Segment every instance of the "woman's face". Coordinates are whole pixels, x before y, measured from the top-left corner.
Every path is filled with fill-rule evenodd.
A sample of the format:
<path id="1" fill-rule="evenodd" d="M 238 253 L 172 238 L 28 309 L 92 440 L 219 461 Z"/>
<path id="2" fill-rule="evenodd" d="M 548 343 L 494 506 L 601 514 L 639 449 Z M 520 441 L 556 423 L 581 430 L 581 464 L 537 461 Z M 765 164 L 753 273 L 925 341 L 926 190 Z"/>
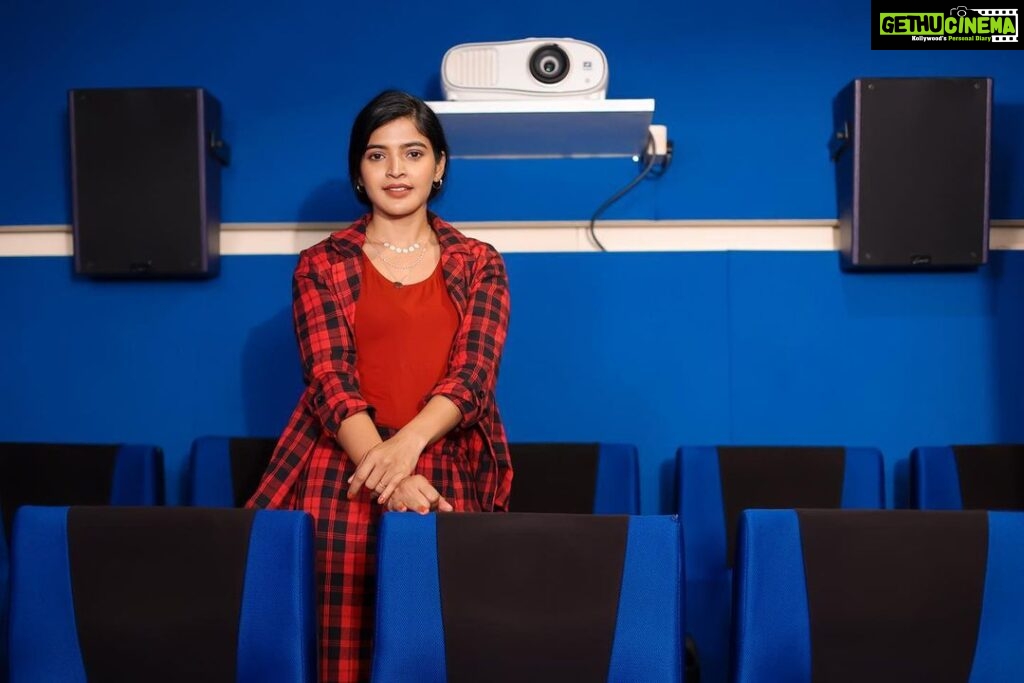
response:
<path id="1" fill-rule="evenodd" d="M 428 139 L 418 131 L 411 118 L 406 117 L 394 120 L 374 130 L 369 139 L 360 164 L 360 175 L 362 184 L 375 212 L 394 218 L 411 215 L 425 206 L 431 192 L 433 183 L 442 177 L 446 160 L 443 155 L 436 163 L 434 151 Z"/>

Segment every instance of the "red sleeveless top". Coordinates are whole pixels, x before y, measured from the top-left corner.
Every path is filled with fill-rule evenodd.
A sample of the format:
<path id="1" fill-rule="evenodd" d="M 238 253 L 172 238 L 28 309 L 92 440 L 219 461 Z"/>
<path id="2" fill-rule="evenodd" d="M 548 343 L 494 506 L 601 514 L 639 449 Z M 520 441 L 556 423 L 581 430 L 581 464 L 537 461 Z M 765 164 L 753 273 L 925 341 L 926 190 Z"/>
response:
<path id="1" fill-rule="evenodd" d="M 428 394 L 446 374 L 452 344 L 460 321 L 457 311 L 448 293 L 440 261 L 427 280 L 397 287 L 376 269 L 364 253 L 360 294 L 355 307 L 354 331 L 356 351 L 356 364 L 362 397 L 376 410 L 375 425 L 402 428 L 425 406 Z"/>

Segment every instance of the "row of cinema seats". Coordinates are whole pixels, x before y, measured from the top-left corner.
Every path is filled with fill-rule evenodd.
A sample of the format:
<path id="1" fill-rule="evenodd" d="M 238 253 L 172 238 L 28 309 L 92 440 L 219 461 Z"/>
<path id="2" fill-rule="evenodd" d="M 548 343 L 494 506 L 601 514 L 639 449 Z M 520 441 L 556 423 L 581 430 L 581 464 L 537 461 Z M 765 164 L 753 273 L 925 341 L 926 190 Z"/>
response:
<path id="1" fill-rule="evenodd" d="M 737 545 L 736 524 L 744 508 L 883 508 L 881 454 L 870 450 L 814 449 L 744 449 L 736 446 L 704 449 L 681 449 L 678 455 L 680 486 L 679 510 L 684 531 L 685 591 L 678 589 L 680 601 L 685 594 L 685 621 L 695 638 L 699 655 L 700 681 L 724 680 L 729 666 L 729 632 L 734 627 L 747 634 L 760 632 L 740 629 L 741 624 L 730 624 L 733 556 L 742 576 L 743 541 L 739 541 L 739 555 L 733 555 L 732 548 Z M 910 499 L 919 504 L 938 501 L 939 492 L 944 492 L 941 507 L 948 509 L 960 506 L 1000 509 L 1024 509 L 1022 494 L 1014 501 L 1010 483 L 1016 480 L 1019 493 L 1024 489 L 1024 482 L 1019 475 L 1024 466 L 1024 448 L 1006 446 L 919 450 L 911 456 L 911 478 L 916 493 Z M 516 461 L 518 493 L 526 494 L 531 476 L 545 481 L 543 470 L 530 474 L 528 462 L 534 457 L 540 463 L 574 463 L 564 470 L 565 477 L 556 483 L 557 476 L 547 479 L 549 488 L 560 486 L 562 495 L 572 482 L 584 480 L 591 493 L 589 505 L 582 497 L 571 512 L 619 512 L 635 514 L 637 510 L 635 451 L 627 447 L 575 446 L 575 456 L 567 446 L 513 445 L 513 457 Z M 205 505 L 221 504 L 202 499 L 203 486 L 212 478 L 231 482 L 227 506 L 248 499 L 246 485 L 239 484 L 246 470 L 243 464 L 249 461 L 269 458 L 268 445 L 255 440 L 202 439 L 197 442 L 193 455 L 193 502 Z M 555 581 L 550 565 L 571 564 L 569 557 L 559 562 L 542 561 L 536 568 L 545 585 L 552 586 Z M 631 520 L 627 537 L 633 541 L 644 532 L 633 528 L 662 528 L 664 522 Z M 608 503 L 606 491 L 615 489 L 614 480 L 625 481 L 630 495 L 620 497 L 617 503 Z M 197 474 L 205 461 L 219 461 L 220 477 Z M 679 551 L 669 553 L 655 541 L 642 547 L 654 550 L 664 565 L 666 557 L 679 557 Z M 528 535 L 543 540 L 543 529 L 556 524 L 549 515 Z M 622 584 L 621 600 L 640 591 L 627 582 Z M 573 545 L 562 542 L 554 544 L 571 555 L 584 552 Z M 487 586 L 513 586 L 514 577 L 498 582 L 491 576 Z M 591 463 L 593 476 L 580 477 L 581 464 Z M 441 631 L 451 647 L 452 642 L 451 625 L 445 623 Z M 985 505 L 985 488 L 992 489 L 993 505 Z M 387 574 L 383 568 L 385 536 L 382 535 L 382 587 Z M 996 477 L 978 476 L 986 467 L 997 473 Z M 396 520 L 388 524 L 422 524 L 426 522 Z M 527 604 L 520 598 L 514 598 L 506 607 Z M 627 629 L 631 633 L 642 633 L 642 640 L 650 640 L 651 633 Z M 114 459 L 114 471 L 125 471 L 118 463 L 120 457 Z M 736 652 L 743 652 L 741 638 L 737 637 Z M 688 681 L 696 679 L 694 666 L 688 673 Z M 621 637 L 616 635 L 614 641 L 619 649 L 623 646 Z M 390 658 L 379 659 L 376 667 L 384 666 Z M 3 472 L 18 471 L 9 466 L 1 466 Z M 679 680 L 657 676 L 648 680 Z M 741 603 L 746 594 L 739 591 L 737 600 Z M 628 676 L 617 680 L 647 680 Z M 454 613 L 446 605 L 440 613 Z M 614 505 L 633 505 L 632 509 L 622 507 L 615 509 Z M 742 614 L 742 604 L 736 604 L 737 614 Z M 522 569 L 513 561 L 514 574 Z M 521 505 L 529 504 L 528 499 L 519 498 Z M 405 545 L 400 542 L 391 557 Z M 615 655 L 611 661 L 621 661 L 623 656 Z M 407 680 L 389 678 L 382 673 L 382 680 Z M 559 449 L 568 449 L 564 456 L 558 454 Z M 737 586 L 747 586 L 748 582 L 740 580 Z M 755 643 L 763 643 L 764 638 L 756 637 Z M 582 535 L 570 532 L 569 539 Z M 513 497 L 513 509 L 520 507 Z M 399 588 L 386 593 L 400 594 Z M 554 551 L 549 548 L 546 552 L 550 558 Z M 925 558 L 927 552 L 914 554 Z M 624 570 L 622 581 L 630 574 Z M 554 500 L 565 501 L 561 494 Z M 550 592 L 546 602 L 552 605 Z M 452 524 L 442 519 L 436 523 Z M 535 575 L 526 570 L 525 577 Z M 744 678 L 740 680 L 773 680 Z M 473 632 L 484 633 L 478 627 Z"/>
<path id="2" fill-rule="evenodd" d="M 162 452 L 155 446 L 127 445 L 0 443 L 0 506 L 3 516 L 0 532 L 0 681 L 4 680 L 7 664 L 8 601 L 11 565 L 7 540 L 12 535 L 16 510 L 28 506 L 84 506 L 76 515 L 104 515 L 96 506 L 134 507 L 127 515 L 144 516 L 151 513 L 137 510 L 137 506 L 161 506 L 164 502 L 164 472 Z M 521 444 L 516 446 L 517 482 L 514 503 L 518 509 L 553 512 L 638 514 L 640 505 L 637 454 L 634 446 L 614 444 Z M 276 439 L 206 437 L 194 440 L 190 455 L 186 504 L 198 508 L 241 508 L 255 489 L 272 455 Z M 34 538 L 47 530 L 63 538 L 69 536 L 62 512 L 57 517 L 26 523 L 31 530 L 22 534 Z M 13 550 L 14 558 L 30 565 L 54 556 Z M 179 563 L 165 557 L 160 565 L 175 569 L 160 574 L 169 581 L 182 574 Z M 169 604 L 196 606 L 184 596 L 160 603 L 161 609 Z M 37 672 L 22 680 L 64 680 Z M 59 661 L 42 658 L 31 665 L 60 665 Z M 191 530 L 173 542 L 189 546 Z M 128 604 L 151 604 L 137 595 Z M 147 533 L 160 539 L 160 530 L 147 528 Z M 187 519 L 181 522 L 181 529 L 192 529 Z M 97 680 L 124 680 L 101 675 Z M 24 646 L 26 629 L 22 628 L 20 641 Z M 112 585 L 123 587 L 130 584 L 120 580 Z M 137 522 L 127 517 L 124 523 L 130 526 Z M 76 614 L 65 605 L 63 614 Z M 160 670 L 177 671 L 163 664 Z M 48 630 L 44 622 L 36 625 Z M 154 579 L 154 587 L 163 583 Z M 175 556 L 193 557 L 188 553 Z M 133 566 L 122 562 L 117 566 Z"/>
<path id="3" fill-rule="evenodd" d="M 11 679 L 17 683 L 41 681 L 221 681 L 313 683 L 316 679 L 316 618 L 311 520 L 305 513 L 201 508 L 32 507 L 24 507 L 16 524 L 11 621 Z M 653 683 L 684 681 L 682 645 L 685 624 L 680 531 L 677 516 L 628 516 L 519 513 L 420 516 L 388 513 L 381 526 L 373 681 L 649 681 Z M 1024 563 L 1024 512 L 966 511 L 747 510 L 742 514 L 738 548 L 733 680 L 739 683 L 846 681 L 1018 681 L 1024 674 L 1019 638 L 1024 625 L 1024 600 L 1019 579 Z"/>
<path id="4" fill-rule="evenodd" d="M 519 443 L 510 445 L 516 474 L 511 504 L 516 511 L 611 514 L 640 514 L 638 450 L 633 445 L 604 443 L 562 443 L 556 444 Z M 198 506 L 241 507 L 255 490 L 271 457 L 277 441 L 267 438 L 204 437 L 193 441 L 188 470 L 188 504 Z"/>

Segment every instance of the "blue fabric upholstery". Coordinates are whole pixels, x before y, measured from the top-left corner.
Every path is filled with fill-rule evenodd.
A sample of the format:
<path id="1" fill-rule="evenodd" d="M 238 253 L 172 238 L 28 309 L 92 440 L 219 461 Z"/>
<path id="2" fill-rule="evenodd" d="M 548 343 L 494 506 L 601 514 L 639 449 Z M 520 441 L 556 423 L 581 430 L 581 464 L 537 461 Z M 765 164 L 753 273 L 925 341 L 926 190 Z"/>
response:
<path id="1" fill-rule="evenodd" d="M 989 536 L 988 559 L 981 618 L 970 683 L 995 683 L 1024 680 L 1024 654 L 1021 647 L 1024 630 L 1024 567 L 1024 512 L 988 512 Z"/>
<path id="2" fill-rule="evenodd" d="M 7 656 L 8 636 L 9 592 L 10 578 L 10 566 L 7 535 L 2 524 L 0 524 L 0 683 L 7 681 L 8 660 Z"/>
<path id="3" fill-rule="evenodd" d="M 846 448 L 843 495 L 841 507 L 845 509 L 876 509 L 884 507 L 884 466 L 881 451 L 873 448 Z"/>
<path id="4" fill-rule="evenodd" d="M 69 683 L 85 683 L 86 679 L 76 631 L 67 546 L 67 507 L 48 508 L 27 506 L 20 509 L 16 516 L 12 543 L 13 553 L 10 616 L 10 679 L 12 683 L 33 683 L 37 681 L 65 681 Z"/>
<path id="5" fill-rule="evenodd" d="M 379 564 L 376 635 L 373 669 L 374 681 L 397 681 L 414 680 L 420 683 L 443 683 L 446 679 L 445 638 L 442 623 L 435 515 L 422 516 L 411 513 L 387 513 L 382 520 L 379 541 Z M 680 538 L 677 518 L 652 516 L 630 518 L 608 681 L 676 682 L 681 680 L 682 608 Z M 416 628 L 408 628 L 408 614 L 415 614 Z M 486 571 L 486 557 L 466 559 L 478 562 Z M 537 662 L 538 672 L 543 670 L 544 662 Z M 536 582 L 543 582 L 544 576 L 537 575 Z"/>
<path id="6" fill-rule="evenodd" d="M 212 507 L 234 507 L 234 500 L 229 445 L 230 441 L 229 437 L 202 437 L 194 440 L 191 448 L 188 474 L 189 480 L 188 489 L 190 505 Z"/>
<path id="7" fill-rule="evenodd" d="M 305 513 L 261 510 L 257 512 L 251 529 L 239 630 L 238 653 L 238 680 L 249 682 L 295 681 L 299 683 L 315 683 L 318 679 L 318 647 L 317 634 L 319 614 L 316 601 L 314 536 L 312 518 Z"/>
<path id="8" fill-rule="evenodd" d="M 152 445 L 121 445 L 118 450 L 114 472 L 110 503 L 114 505 L 164 505 L 164 475 L 162 450 Z"/>
<path id="9" fill-rule="evenodd" d="M 682 676 L 682 656 L 684 603 L 680 531 L 677 518 L 665 516 L 630 517 L 626 553 L 608 681 L 680 681 Z"/>
<path id="10" fill-rule="evenodd" d="M 627 514 L 636 515 L 640 514 L 639 469 L 637 450 L 635 446 L 626 444 L 600 443 L 594 503 L 594 514 Z"/>
<path id="11" fill-rule="evenodd" d="M 911 485 L 911 506 L 918 509 L 947 510 L 961 510 L 962 506 L 958 469 L 952 448 L 948 447 L 920 447 L 913 450 L 910 457 Z"/>
<path id="12" fill-rule="evenodd" d="M 686 446 L 677 450 L 678 510 L 682 520 L 686 581 L 686 623 L 697 649 L 702 683 L 724 683 L 728 677 L 732 607 L 733 579 L 727 556 L 727 534 L 717 448 L 708 446 Z M 843 508 L 884 508 L 884 484 L 882 452 L 873 448 L 847 448 L 845 452 L 842 503 Z"/>
<path id="13" fill-rule="evenodd" d="M 373 681 L 417 681 L 421 683 L 444 683 L 447 679 L 439 584 L 435 516 L 409 513 L 385 513 L 382 518 L 379 535 L 378 556 L 379 564 L 376 629 L 373 669 Z M 415 615 L 416 628 L 407 628 L 409 614 Z"/>
<path id="14" fill-rule="evenodd" d="M 732 662 L 732 683 L 775 682 L 784 681 L 794 683 L 809 681 L 811 671 L 808 609 L 799 525 L 795 512 L 791 510 L 756 510 L 744 512 L 741 518 L 737 551 L 736 601 L 734 630 L 735 652 Z"/>
<path id="15" fill-rule="evenodd" d="M 317 642 L 312 519 L 304 512 L 258 511 L 250 535 L 238 639 L 238 682 L 273 683 L 284 680 L 308 683 L 317 682 Z M 11 680 L 20 683 L 40 681 L 85 681 L 85 671 L 79 645 L 68 552 L 67 518 L 69 509 L 25 506 L 17 514 L 13 544 L 10 640 L 12 645 Z"/>
<path id="16" fill-rule="evenodd" d="M 685 447 L 677 451 L 677 470 L 679 478 L 679 511 L 682 522 L 685 565 L 686 625 L 698 649 L 702 681 L 720 682 L 725 680 L 728 664 L 730 613 L 732 582 L 731 572 L 725 564 L 727 542 L 717 450 L 713 447 Z"/>

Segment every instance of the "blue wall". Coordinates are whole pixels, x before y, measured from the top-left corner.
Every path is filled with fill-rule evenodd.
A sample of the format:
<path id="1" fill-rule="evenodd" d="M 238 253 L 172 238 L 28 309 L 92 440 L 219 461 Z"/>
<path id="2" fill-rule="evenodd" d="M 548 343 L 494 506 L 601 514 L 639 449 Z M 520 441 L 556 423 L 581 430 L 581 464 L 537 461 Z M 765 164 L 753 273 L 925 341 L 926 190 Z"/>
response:
<path id="1" fill-rule="evenodd" d="M 513 440 L 601 440 L 635 442 L 641 448 L 643 507 L 648 513 L 671 505 L 670 470 L 674 448 L 681 443 L 837 443 L 881 446 L 891 464 L 915 445 L 1024 439 L 1024 422 L 1020 418 L 1024 383 L 1023 252 L 995 252 L 991 264 L 977 273 L 905 276 L 840 274 L 834 253 L 508 254 L 513 301 L 512 321 L 498 396 Z M 205 434 L 278 434 L 300 391 L 300 372 L 290 325 L 289 278 L 295 257 L 225 257 L 220 278 L 201 283 L 97 283 L 72 279 L 68 258 L 0 258 L 0 320 L 6 321 L 0 341 L 0 384 L 5 388 L 0 435 L 11 440 L 150 441 L 166 447 L 171 472 L 170 495 L 176 497 L 190 438 Z"/>
<path id="2" fill-rule="evenodd" d="M 71 87 L 197 84 L 211 89 L 223 103 L 235 164 L 225 172 L 224 217 L 227 221 L 345 220 L 358 212 L 343 186 L 347 126 L 363 101 L 387 85 L 438 98 L 437 73 L 444 49 L 462 41 L 570 34 L 602 45 L 611 61 L 611 97 L 656 97 L 656 121 L 667 124 L 679 155 L 668 176 L 639 188 L 607 214 L 614 218 L 827 218 L 835 215 L 833 181 L 826 153 L 832 95 L 853 76 L 986 75 L 996 78 L 993 217 L 1024 218 L 1024 70 L 1015 52 L 871 52 L 867 4 L 850 0 L 825 5 L 792 0 L 775 7 L 743 0 L 726 16 L 708 6 L 654 0 L 630 5 L 530 2 L 500 5 L 472 2 L 371 4 L 294 2 L 279 10 L 269 3 L 35 3 L 19 0 L 0 9 L 0 188 L 0 225 L 69 222 L 64 93 Z M 681 443 L 843 443 L 881 446 L 891 465 L 915 444 L 1023 439 L 1021 420 L 1024 253 L 999 253 L 977 274 L 844 276 L 832 253 L 508 254 L 514 316 L 498 393 L 513 439 L 631 440 L 642 448 L 644 511 L 664 510 L 671 504 L 669 473 L 674 448 Z M 177 500 L 189 439 L 201 434 L 276 434 L 301 390 L 288 309 L 293 257 L 225 257 L 221 277 L 209 282 L 103 283 L 74 278 L 67 258 L 0 258 L 0 440 L 153 441 L 168 450 L 170 500 Z M 637 171 L 629 160 L 527 162 L 457 161 L 439 211 L 451 220 L 582 219 Z"/>
<path id="3" fill-rule="evenodd" d="M 396 86 L 429 98 L 439 98 L 438 74 L 444 50 L 460 42 L 542 35 L 580 37 L 603 47 L 610 61 L 610 97 L 657 99 L 655 122 L 667 124 L 678 154 L 673 171 L 658 182 L 648 182 L 612 209 L 608 218 L 828 218 L 836 214 L 826 143 L 831 133 L 831 98 L 854 77 L 905 75 L 986 75 L 996 81 L 993 218 L 1024 218 L 1024 164 L 1024 73 L 1018 51 L 870 51 L 870 6 L 862 0 L 784 0 L 780 5 L 744 0 L 727 4 L 648 0 L 628 4 L 599 0 L 582 5 L 565 0 L 410 2 L 353 3 L 307 0 L 286 3 L 216 0 L 72 2 L 8 0 L 0 11 L 0 87 L 6 102 L 0 114 L 0 187 L 4 188 L 0 225 L 69 222 L 64 122 L 66 89 L 78 87 L 202 84 L 221 99 L 235 162 L 224 178 L 224 218 L 228 221 L 332 220 L 351 217 L 356 207 L 343 185 L 348 126 L 359 107 L 382 87 Z M 583 219 L 636 173 L 636 164 L 624 159 L 597 161 L 464 161 L 453 165 L 449 195 L 436 207 L 452 220 Z"/>

